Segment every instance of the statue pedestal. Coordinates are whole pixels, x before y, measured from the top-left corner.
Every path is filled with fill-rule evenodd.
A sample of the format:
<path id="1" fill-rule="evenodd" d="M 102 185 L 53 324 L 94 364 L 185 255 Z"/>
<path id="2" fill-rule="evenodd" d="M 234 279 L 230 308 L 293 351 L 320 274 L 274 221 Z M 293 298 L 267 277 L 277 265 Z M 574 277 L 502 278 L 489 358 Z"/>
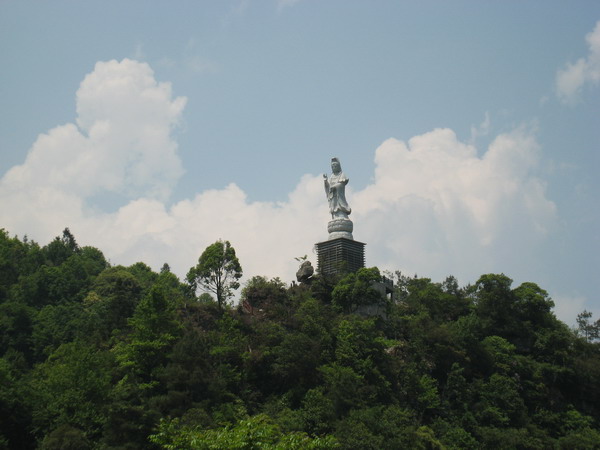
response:
<path id="1" fill-rule="evenodd" d="M 342 238 L 353 240 L 353 234 L 352 236 L 353 227 L 353 223 L 350 219 L 344 218 L 338 218 L 340 219 L 335 219 L 328 222 L 329 241 L 330 240 Z"/>
<path id="2" fill-rule="evenodd" d="M 329 241 L 320 242 L 316 244 L 317 251 L 318 265 L 317 270 L 322 275 L 335 275 L 354 272 L 365 266 L 365 261 L 364 250 L 365 244 L 354 240 L 343 237 L 339 238 L 331 238 L 331 231 Z"/>

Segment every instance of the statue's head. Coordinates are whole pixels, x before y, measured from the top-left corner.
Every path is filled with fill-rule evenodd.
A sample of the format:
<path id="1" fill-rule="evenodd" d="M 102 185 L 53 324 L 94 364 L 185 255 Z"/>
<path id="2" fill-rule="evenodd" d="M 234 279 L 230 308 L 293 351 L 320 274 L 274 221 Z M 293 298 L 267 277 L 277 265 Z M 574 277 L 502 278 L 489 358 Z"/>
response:
<path id="1" fill-rule="evenodd" d="M 336 157 L 335 157 L 331 159 L 331 167 L 334 174 L 336 174 L 340 172 L 341 170 L 341 165 L 339 159 Z"/>

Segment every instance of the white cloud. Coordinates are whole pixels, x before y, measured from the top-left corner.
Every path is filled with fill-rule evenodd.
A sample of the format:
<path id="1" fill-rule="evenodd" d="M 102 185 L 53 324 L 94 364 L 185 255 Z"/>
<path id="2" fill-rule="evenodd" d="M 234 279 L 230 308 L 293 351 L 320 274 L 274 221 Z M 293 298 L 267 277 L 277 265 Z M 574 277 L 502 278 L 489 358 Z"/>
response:
<path id="1" fill-rule="evenodd" d="M 22 165 L 12 168 L 0 181 L 0 222 L 12 233 L 25 234 L 44 244 L 68 226 L 82 244 L 99 247 L 114 264 L 143 261 L 157 269 L 166 261 L 179 276 L 184 276 L 206 246 L 220 238 L 231 241 L 247 275 L 279 276 L 291 282 L 298 265 L 294 258 L 308 253 L 314 264 L 313 244 L 327 238 L 326 224 L 329 219 L 321 176 L 304 175 L 284 202 L 251 202 L 235 183 L 219 189 L 205 191 L 167 207 L 165 199 L 182 170 L 171 131 L 180 120 L 185 98 L 172 99 L 169 83 L 157 83 L 148 65 L 124 59 L 100 64 L 83 81 L 77 95 L 77 123 L 60 126 L 39 137 Z M 546 198 L 544 181 L 536 176 L 540 152 L 532 130 L 521 128 L 496 137 L 481 157 L 474 146 L 460 142 L 452 129 L 437 129 L 405 142 L 390 138 L 375 150 L 375 180 L 363 190 L 349 192 L 356 239 L 367 243 L 367 265 L 431 277 L 437 281 L 452 273 L 464 284 L 484 273 L 526 269 L 535 264 L 535 246 L 548 235 L 556 220 L 556 206 Z M 93 196 L 112 191 L 129 197 L 126 204 L 110 214 L 94 209 Z"/>
<path id="2" fill-rule="evenodd" d="M 362 237 L 379 256 L 381 265 L 427 276 L 440 277 L 451 274 L 470 281 L 474 276 L 490 271 L 500 271 L 532 261 L 529 253 L 537 243 L 546 236 L 556 219 L 556 206 L 545 197 L 543 181 L 535 176 L 539 150 L 531 131 L 521 129 L 496 137 L 485 154 L 478 158 L 475 147 L 461 143 L 451 129 L 437 129 L 423 135 L 414 137 L 406 143 L 393 139 L 386 140 L 376 151 L 375 182 L 354 196 L 354 207 L 358 229 L 355 238 Z"/>
<path id="3" fill-rule="evenodd" d="M 186 98 L 171 99 L 171 87 L 169 83 L 156 83 L 149 65 L 125 59 L 121 61 L 97 62 L 93 72 L 86 76 L 77 92 L 77 125 L 71 123 L 57 127 L 39 136 L 29 153 L 24 164 L 11 169 L 2 179 L 3 189 L 18 189 L 26 192 L 35 188 L 53 189 L 85 199 L 99 192 L 108 191 L 132 198 L 142 195 L 165 199 L 182 173 L 181 163 L 176 152 L 177 146 L 171 135 L 172 128 L 177 125 L 186 102 Z"/>
<path id="4" fill-rule="evenodd" d="M 574 63 L 569 62 L 564 69 L 558 71 L 556 79 L 556 91 L 559 98 L 563 103 L 572 104 L 577 101 L 585 84 L 597 84 L 600 80 L 600 21 L 598 21 L 593 31 L 585 37 L 589 47 L 589 52 L 586 58 L 580 58 Z"/>

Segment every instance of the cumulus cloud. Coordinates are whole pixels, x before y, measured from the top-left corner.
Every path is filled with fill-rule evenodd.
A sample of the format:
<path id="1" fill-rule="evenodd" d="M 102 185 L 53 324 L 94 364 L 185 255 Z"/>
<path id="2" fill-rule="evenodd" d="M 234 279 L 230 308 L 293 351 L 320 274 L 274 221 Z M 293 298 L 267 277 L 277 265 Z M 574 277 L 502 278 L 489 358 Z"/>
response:
<path id="1" fill-rule="evenodd" d="M 556 79 L 556 91 L 561 102 L 568 104 L 572 104 L 577 101 L 585 84 L 596 85 L 600 80 L 600 21 L 598 21 L 593 31 L 586 36 L 586 40 L 589 47 L 589 51 L 587 57 L 578 59 L 575 63 L 569 62 L 566 67 L 558 71 Z"/>
<path id="2" fill-rule="evenodd" d="M 528 250 L 548 234 L 556 219 L 556 206 L 545 197 L 545 184 L 535 174 L 539 156 L 539 150 L 532 131 L 523 128 L 498 136 L 480 158 L 474 146 L 461 143 L 451 129 L 438 129 L 411 139 L 406 143 L 393 139 L 386 140 L 376 151 L 375 158 L 376 166 L 374 183 L 354 196 L 355 210 L 366 240 L 378 254 L 382 265 L 392 268 L 399 265 L 405 271 L 442 277 L 445 273 L 469 279 L 478 274 L 515 266 L 531 260 Z"/>
<path id="3" fill-rule="evenodd" d="M 99 192 L 107 191 L 130 197 L 142 195 L 165 199 L 182 173 L 181 163 L 176 152 L 177 146 L 171 135 L 172 128 L 177 125 L 186 102 L 185 98 L 172 99 L 170 83 L 156 83 L 151 68 L 147 64 L 125 59 L 121 62 L 113 61 L 97 63 L 93 72 L 86 76 L 77 92 L 77 116 L 76 124 L 71 123 L 57 127 L 38 137 L 24 163 L 11 169 L 2 179 L 3 188 L 15 189 L 27 192 L 36 186 L 48 190 L 56 190 L 83 200 Z"/>
<path id="4" fill-rule="evenodd" d="M 142 260 L 157 269 L 166 261 L 179 276 L 184 276 L 206 246 L 220 238 L 229 240 L 237 251 L 246 275 L 280 276 L 287 281 L 294 279 L 297 263 L 293 258 L 306 254 L 316 264 L 316 256 L 311 252 L 313 244 L 327 238 L 326 226 L 329 216 L 321 176 L 308 174 L 300 177 L 296 187 L 283 202 L 251 202 L 236 184 L 205 191 L 171 205 L 164 200 L 182 172 L 172 131 L 180 120 L 186 99 L 172 97 L 169 83 L 158 83 L 147 64 L 127 60 L 98 63 L 92 73 L 85 77 L 77 94 L 77 123 L 60 126 L 39 137 L 22 165 L 12 168 L 0 181 L 0 221 L 11 233 L 26 234 L 44 244 L 68 225 L 80 242 L 100 248 L 113 263 L 129 264 Z M 474 145 L 461 142 L 451 129 L 437 129 L 406 141 L 388 139 L 375 150 L 373 182 L 364 189 L 349 192 L 356 239 L 367 243 L 367 264 L 427 276 L 437 281 L 452 273 L 463 283 L 475 280 L 481 273 L 525 269 L 535 262 L 535 246 L 549 234 L 556 220 L 556 206 L 546 197 L 544 181 L 536 175 L 540 154 L 533 130 L 525 127 L 497 136 L 485 151 L 478 152 Z M 127 197 L 127 203 L 114 212 L 99 211 L 93 204 L 94 195 L 115 192 Z"/>

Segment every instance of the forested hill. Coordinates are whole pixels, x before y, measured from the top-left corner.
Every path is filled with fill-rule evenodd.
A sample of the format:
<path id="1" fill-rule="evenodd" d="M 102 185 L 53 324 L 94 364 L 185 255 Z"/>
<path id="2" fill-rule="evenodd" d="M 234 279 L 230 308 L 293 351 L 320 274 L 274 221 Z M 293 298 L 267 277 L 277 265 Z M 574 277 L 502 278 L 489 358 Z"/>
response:
<path id="1" fill-rule="evenodd" d="M 553 315 L 553 303 L 544 290 L 531 282 L 515 287 L 506 275 L 485 274 L 472 286 L 460 287 L 452 276 L 442 283 L 395 274 L 393 299 L 381 297 L 371 286 L 381 277 L 377 268 L 365 269 L 337 280 L 314 277 L 311 283 L 291 286 L 277 279 L 254 277 L 241 288 L 240 305 L 228 305 L 228 290 L 220 290 L 218 299 L 200 292 L 205 268 L 199 261 L 183 283 L 165 266 L 158 274 L 141 262 L 128 267 L 110 265 L 100 250 L 79 245 L 68 230 L 46 246 L 0 233 L 0 447 L 9 449 L 296 448 L 400 449 L 405 448 L 524 448 L 600 448 L 600 345 L 597 341 L 600 324 L 584 314 L 579 316 L 579 329 L 572 330 Z M 220 274 L 237 274 L 235 264 Z M 235 275 L 224 287 L 236 288 Z M 378 313 L 369 317 L 363 312 L 369 309 Z"/>

